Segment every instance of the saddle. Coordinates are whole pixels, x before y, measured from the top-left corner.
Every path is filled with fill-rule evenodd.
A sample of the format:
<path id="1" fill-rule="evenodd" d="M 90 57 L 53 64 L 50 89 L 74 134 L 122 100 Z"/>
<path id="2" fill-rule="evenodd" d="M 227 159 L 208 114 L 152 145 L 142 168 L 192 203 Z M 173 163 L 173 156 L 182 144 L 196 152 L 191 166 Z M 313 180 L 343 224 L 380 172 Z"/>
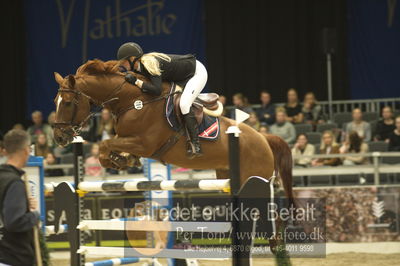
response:
<path id="1" fill-rule="evenodd" d="M 222 115 L 223 108 L 222 104 L 218 101 L 219 95 L 215 93 L 201 93 L 195 100 L 192 106 L 198 125 L 201 125 L 204 120 L 204 114 L 208 115 L 212 117 L 218 117 Z M 180 109 L 180 105 L 179 105 L 181 97 L 181 93 L 176 93 L 173 100 L 174 108 L 180 123 L 182 123 L 182 114 Z M 175 92 L 182 92 L 182 88 L 177 85 L 176 86 Z"/>

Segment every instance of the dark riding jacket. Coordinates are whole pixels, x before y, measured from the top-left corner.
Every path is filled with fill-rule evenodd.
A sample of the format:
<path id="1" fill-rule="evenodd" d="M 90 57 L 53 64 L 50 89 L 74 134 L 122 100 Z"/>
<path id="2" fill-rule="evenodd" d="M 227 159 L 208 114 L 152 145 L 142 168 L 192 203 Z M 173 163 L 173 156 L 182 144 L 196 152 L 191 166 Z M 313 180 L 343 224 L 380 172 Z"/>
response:
<path id="1" fill-rule="evenodd" d="M 24 173 L 22 170 L 18 169 L 11 165 L 5 164 L 0 165 L 0 263 L 11 265 L 18 265 L 22 266 L 35 264 L 35 257 L 33 241 L 33 227 L 39 222 L 39 212 L 30 212 L 28 208 L 28 201 L 26 196 L 25 185 L 21 178 Z"/>
<path id="2" fill-rule="evenodd" d="M 169 62 L 157 57 L 156 58 L 160 64 L 161 76 L 155 76 L 150 74 L 142 63 L 139 60 L 139 66 L 140 70 L 135 72 L 144 76 L 148 78 L 151 82 L 144 82 L 142 86 L 142 90 L 143 92 L 158 96 L 162 94 L 162 81 L 169 81 L 178 83 L 180 86 L 184 87 L 189 79 L 194 75 L 196 68 L 196 60 L 195 56 L 190 54 L 183 55 L 167 54 L 172 60 Z"/>

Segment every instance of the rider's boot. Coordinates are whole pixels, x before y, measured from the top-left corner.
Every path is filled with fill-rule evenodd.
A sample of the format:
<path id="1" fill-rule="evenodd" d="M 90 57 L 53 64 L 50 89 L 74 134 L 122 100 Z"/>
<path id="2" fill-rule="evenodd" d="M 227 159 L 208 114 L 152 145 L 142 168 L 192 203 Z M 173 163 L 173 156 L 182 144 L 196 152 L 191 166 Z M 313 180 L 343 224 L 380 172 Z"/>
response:
<path id="1" fill-rule="evenodd" d="M 199 135 L 199 133 L 197 121 L 192 109 L 188 114 L 184 115 L 183 116 L 190 140 L 191 141 L 188 141 L 187 149 L 187 153 L 188 157 L 192 159 L 199 156 L 203 155 L 201 149 L 201 147 L 198 135 Z"/>

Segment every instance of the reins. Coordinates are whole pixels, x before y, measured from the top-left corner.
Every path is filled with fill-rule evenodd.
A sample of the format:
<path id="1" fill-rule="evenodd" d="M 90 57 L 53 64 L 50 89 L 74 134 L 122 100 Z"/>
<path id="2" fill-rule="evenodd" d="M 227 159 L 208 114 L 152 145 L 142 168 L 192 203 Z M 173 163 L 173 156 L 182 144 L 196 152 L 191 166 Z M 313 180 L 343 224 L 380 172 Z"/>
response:
<path id="1" fill-rule="evenodd" d="M 73 105 L 72 117 L 70 122 L 57 122 L 53 123 L 53 126 L 60 129 L 63 132 L 67 134 L 67 129 L 63 128 L 63 126 L 70 126 L 73 134 L 78 135 L 81 133 L 83 126 L 99 111 L 90 112 L 82 122 L 78 123 L 74 123 L 77 113 L 78 113 L 79 101 L 78 97 L 81 95 L 89 99 L 89 102 L 104 108 L 108 104 L 121 98 L 117 97 L 113 97 L 117 94 L 122 90 L 126 80 L 125 80 L 114 88 L 110 94 L 106 97 L 106 101 L 102 102 L 95 100 L 91 97 L 81 91 L 77 89 L 59 89 L 58 92 L 74 93 L 74 97 L 72 101 Z M 135 109 L 136 110 L 140 110 L 146 105 L 163 100 L 165 100 L 169 97 L 176 94 L 181 93 L 179 90 L 174 92 L 165 94 L 155 98 L 145 101 L 140 100 L 139 97 L 133 99 L 134 104 L 122 110 L 115 114 L 117 121 L 120 116 L 128 111 Z"/>

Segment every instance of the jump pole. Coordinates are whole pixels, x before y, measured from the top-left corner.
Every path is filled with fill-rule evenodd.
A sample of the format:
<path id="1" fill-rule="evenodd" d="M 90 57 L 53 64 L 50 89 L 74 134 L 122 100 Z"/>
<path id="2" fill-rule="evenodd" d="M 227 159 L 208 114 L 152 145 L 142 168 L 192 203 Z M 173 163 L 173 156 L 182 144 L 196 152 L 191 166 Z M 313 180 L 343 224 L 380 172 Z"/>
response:
<path id="1" fill-rule="evenodd" d="M 248 119 L 249 116 L 250 115 L 238 109 L 235 109 L 235 118 L 236 124 L 228 128 L 226 132 L 229 136 L 229 164 L 230 184 L 232 203 L 233 210 L 235 210 L 239 207 L 238 200 L 238 195 L 240 188 L 240 154 L 239 137 L 241 132 L 239 128 L 239 124 L 244 121 Z M 242 243 L 238 233 L 240 229 L 240 222 L 235 219 L 232 219 L 232 266 L 250 266 L 250 258 L 241 258 L 240 250 Z"/>

